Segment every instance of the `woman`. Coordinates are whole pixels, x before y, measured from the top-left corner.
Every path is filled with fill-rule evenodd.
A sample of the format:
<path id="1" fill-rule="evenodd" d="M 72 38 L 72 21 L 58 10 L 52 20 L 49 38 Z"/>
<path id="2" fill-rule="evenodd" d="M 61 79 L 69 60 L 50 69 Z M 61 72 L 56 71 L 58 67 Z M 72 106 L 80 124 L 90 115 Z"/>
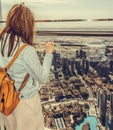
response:
<path id="1" fill-rule="evenodd" d="M 40 98 L 38 92 L 40 88 L 38 83 L 45 83 L 48 79 L 50 71 L 50 69 L 52 61 L 52 53 L 54 49 L 54 43 L 52 42 L 47 43 L 45 47 L 45 51 L 46 53 L 44 58 L 43 65 L 41 65 L 39 59 L 35 50 L 33 46 L 34 28 L 34 18 L 32 13 L 29 8 L 28 8 L 22 4 L 15 4 L 10 10 L 7 17 L 6 24 L 5 28 L 2 31 L 0 35 L 0 66 L 5 67 L 14 55 L 23 44 L 28 44 L 28 46 L 24 48 L 24 49 L 11 67 L 8 71 L 8 72 L 10 76 L 15 82 L 15 86 L 16 90 L 18 90 L 24 78 L 27 73 L 30 75 L 28 80 L 25 86 L 22 90 L 19 97 L 21 99 L 19 103 L 13 112 L 9 115 L 8 116 L 2 115 L 3 120 L 7 130 L 44 130 L 44 123 L 40 101 Z"/>

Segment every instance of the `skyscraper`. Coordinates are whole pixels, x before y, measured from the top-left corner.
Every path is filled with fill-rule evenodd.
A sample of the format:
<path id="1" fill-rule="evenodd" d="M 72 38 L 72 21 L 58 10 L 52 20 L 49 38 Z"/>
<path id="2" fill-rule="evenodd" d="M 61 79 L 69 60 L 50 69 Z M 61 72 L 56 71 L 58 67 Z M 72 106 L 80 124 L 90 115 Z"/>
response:
<path id="1" fill-rule="evenodd" d="M 107 102 L 107 94 L 105 90 L 100 90 L 99 97 L 99 103 L 100 117 L 100 121 L 103 126 L 105 126 L 106 119 L 107 105 L 106 106 Z"/>
<path id="2" fill-rule="evenodd" d="M 85 70 L 87 74 L 89 72 L 89 68 L 90 64 L 89 61 L 86 60 L 86 70 Z"/>
<path id="3" fill-rule="evenodd" d="M 109 111 L 108 111 L 106 115 L 106 121 L 105 126 L 105 130 L 113 130 L 113 117 Z"/>
<path id="4" fill-rule="evenodd" d="M 110 110 L 112 117 L 113 115 L 113 91 L 110 95 Z"/>
<path id="5" fill-rule="evenodd" d="M 110 109 L 109 116 L 110 118 L 109 117 L 110 126 L 110 130 L 112 130 L 113 128 L 113 91 L 110 95 Z"/>

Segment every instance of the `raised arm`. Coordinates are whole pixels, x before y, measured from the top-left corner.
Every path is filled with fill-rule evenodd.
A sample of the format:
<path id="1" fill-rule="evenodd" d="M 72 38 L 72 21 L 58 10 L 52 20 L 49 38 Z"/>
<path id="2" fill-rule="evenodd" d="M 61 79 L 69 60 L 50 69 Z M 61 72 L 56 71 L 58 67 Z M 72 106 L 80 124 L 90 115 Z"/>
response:
<path id="1" fill-rule="evenodd" d="M 28 46 L 24 52 L 22 57 L 23 57 L 24 62 L 27 72 L 37 81 L 41 83 L 45 83 L 48 79 L 50 71 L 50 69 L 52 61 L 52 53 L 54 49 L 54 43 L 52 42 L 50 42 L 46 44 L 45 49 L 46 54 L 45 55 L 44 60 L 42 66 L 41 64 L 38 56 L 37 55 L 36 51 L 32 46 Z"/>

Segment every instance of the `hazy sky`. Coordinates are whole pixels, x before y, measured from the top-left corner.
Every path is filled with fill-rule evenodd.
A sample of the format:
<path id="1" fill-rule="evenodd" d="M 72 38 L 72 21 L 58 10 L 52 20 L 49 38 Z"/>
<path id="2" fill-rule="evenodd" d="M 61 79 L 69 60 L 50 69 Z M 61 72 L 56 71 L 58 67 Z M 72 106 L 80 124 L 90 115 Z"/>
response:
<path id="1" fill-rule="evenodd" d="M 2 4 L 2 19 L 5 20 L 7 13 L 10 8 L 14 3 L 18 3 L 25 2 L 26 6 L 30 7 L 33 12 L 36 19 L 70 19 L 83 18 L 87 19 L 104 18 L 113 18 L 113 0 L 10 0 L 10 3 L 9 0 L 1 0 Z M 70 25 L 71 27 L 76 26 L 105 26 L 112 26 L 113 28 L 113 21 L 111 22 L 82 22 L 70 23 Z M 42 23 L 38 25 L 41 27 L 50 27 L 52 26 L 56 27 L 56 25 L 67 27 L 68 25 L 68 23 L 46 23 L 42 24 Z"/>

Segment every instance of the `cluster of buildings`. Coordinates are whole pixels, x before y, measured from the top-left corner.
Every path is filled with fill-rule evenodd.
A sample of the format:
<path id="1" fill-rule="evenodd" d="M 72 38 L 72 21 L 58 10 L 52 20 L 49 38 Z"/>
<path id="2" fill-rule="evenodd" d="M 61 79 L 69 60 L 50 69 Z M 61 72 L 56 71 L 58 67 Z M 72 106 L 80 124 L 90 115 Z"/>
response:
<path id="1" fill-rule="evenodd" d="M 74 130 L 75 126 L 75 125 L 79 124 L 83 121 L 86 116 L 85 109 L 84 105 L 80 104 L 76 102 L 63 102 L 60 104 L 55 104 L 55 103 L 51 105 L 50 104 L 48 105 L 43 105 L 43 111 L 45 122 L 45 127 L 48 127 L 54 130 L 59 130 L 57 129 L 66 130 Z"/>
<path id="2" fill-rule="evenodd" d="M 98 121 L 98 126 L 97 126 L 99 130 L 112 130 L 113 126 L 113 63 L 113 50 L 111 46 L 100 47 L 92 48 L 95 50 L 91 51 L 93 50 L 88 46 L 89 47 L 78 47 L 74 46 L 71 52 L 71 49 L 68 49 L 68 43 L 65 48 L 65 46 L 60 46 L 64 49 L 63 50 L 62 52 L 56 51 L 53 53 L 53 63 L 52 65 L 50 78 L 47 84 L 43 86 L 41 90 L 40 91 L 41 99 L 45 121 L 46 126 L 52 129 L 57 130 L 73 130 L 76 125 L 81 123 L 87 116 L 88 115 L 92 115 L 96 117 Z M 84 124 L 82 128 L 87 130 L 90 129 L 90 122 Z M 94 106 L 94 108 L 95 112 L 91 113 L 92 108 L 90 107 Z"/>

